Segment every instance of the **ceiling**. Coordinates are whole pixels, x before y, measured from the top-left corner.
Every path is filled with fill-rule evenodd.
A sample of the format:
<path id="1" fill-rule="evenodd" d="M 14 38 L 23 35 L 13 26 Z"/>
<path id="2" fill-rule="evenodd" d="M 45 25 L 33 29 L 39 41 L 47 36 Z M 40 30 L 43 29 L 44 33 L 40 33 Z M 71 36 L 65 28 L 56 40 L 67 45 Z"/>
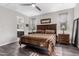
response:
<path id="1" fill-rule="evenodd" d="M 30 17 L 33 16 L 42 14 L 52 12 L 58 11 L 71 8 L 74 8 L 76 4 L 74 3 L 37 3 L 36 5 L 41 9 L 43 10 L 41 11 L 39 11 L 35 8 L 31 6 L 21 6 L 21 3 L 0 3 L 0 5 L 8 8 L 19 12 L 25 15 Z"/>

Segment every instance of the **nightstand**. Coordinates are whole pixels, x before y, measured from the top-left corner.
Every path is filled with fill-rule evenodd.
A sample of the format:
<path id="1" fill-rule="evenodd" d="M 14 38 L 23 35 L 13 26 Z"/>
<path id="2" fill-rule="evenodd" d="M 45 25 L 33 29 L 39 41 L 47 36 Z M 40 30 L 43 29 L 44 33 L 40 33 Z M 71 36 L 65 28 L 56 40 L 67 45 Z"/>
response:
<path id="1" fill-rule="evenodd" d="M 58 43 L 67 44 L 69 44 L 69 34 L 58 34 Z"/>

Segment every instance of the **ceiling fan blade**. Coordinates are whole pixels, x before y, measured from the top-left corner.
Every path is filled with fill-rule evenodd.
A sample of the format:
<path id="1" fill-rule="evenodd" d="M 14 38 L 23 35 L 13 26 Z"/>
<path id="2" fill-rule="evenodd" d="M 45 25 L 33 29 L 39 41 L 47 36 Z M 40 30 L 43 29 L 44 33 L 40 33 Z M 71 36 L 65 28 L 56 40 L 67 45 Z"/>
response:
<path id="1" fill-rule="evenodd" d="M 21 6 L 31 6 L 33 4 L 29 3 L 31 4 L 27 3 L 29 4 L 21 4 Z"/>
<path id="2" fill-rule="evenodd" d="M 42 10 L 37 6 L 35 4 L 36 10 L 37 8 L 40 12 Z"/>
<path id="3" fill-rule="evenodd" d="M 37 10 L 41 11 L 41 10 L 37 5 L 36 7 L 36 3 L 24 3 L 26 4 L 21 4 L 21 6 L 32 6 L 36 8 Z"/>
<path id="4" fill-rule="evenodd" d="M 35 3 L 24 3 L 20 5 L 25 6 L 31 6 L 33 4 L 37 4 Z"/>

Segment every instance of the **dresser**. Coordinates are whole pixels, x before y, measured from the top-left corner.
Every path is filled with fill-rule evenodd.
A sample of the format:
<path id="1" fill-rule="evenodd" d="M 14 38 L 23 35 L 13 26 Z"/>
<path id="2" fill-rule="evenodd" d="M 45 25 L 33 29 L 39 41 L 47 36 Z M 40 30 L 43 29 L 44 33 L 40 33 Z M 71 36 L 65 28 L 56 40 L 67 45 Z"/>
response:
<path id="1" fill-rule="evenodd" d="M 20 37 L 24 35 L 24 30 L 20 29 L 17 29 L 17 37 Z"/>
<path id="2" fill-rule="evenodd" d="M 58 43 L 67 44 L 69 44 L 69 34 L 58 34 Z"/>

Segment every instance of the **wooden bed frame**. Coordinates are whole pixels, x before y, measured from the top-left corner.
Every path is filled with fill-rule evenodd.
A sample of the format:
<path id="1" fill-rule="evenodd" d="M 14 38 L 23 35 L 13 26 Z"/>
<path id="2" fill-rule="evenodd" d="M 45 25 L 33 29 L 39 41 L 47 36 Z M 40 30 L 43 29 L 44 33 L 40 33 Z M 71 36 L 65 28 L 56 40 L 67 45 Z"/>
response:
<path id="1" fill-rule="evenodd" d="M 57 33 L 57 29 L 56 26 L 58 25 L 54 24 L 49 24 L 45 25 L 37 25 L 37 31 L 40 30 L 45 30 L 43 31 L 48 30 L 54 30 L 55 31 L 54 35 L 55 34 Z"/>
<path id="2" fill-rule="evenodd" d="M 54 35 L 55 34 L 57 33 L 56 28 L 56 24 L 49 24 L 47 25 L 37 25 L 37 30 L 45 30 L 43 31 L 48 30 L 54 30 L 55 31 Z M 46 47 L 48 50 L 48 54 L 51 55 L 51 52 L 55 51 L 54 50 L 50 45 L 52 44 L 49 42 L 45 43 L 47 44 L 47 47 Z M 35 41 L 37 41 L 38 43 L 39 40 L 39 42 L 43 41 L 45 42 L 46 41 L 39 38 L 38 39 L 38 40 L 35 38 L 34 37 L 33 40 L 31 38 L 32 41 L 32 43 L 34 39 Z M 19 42 L 20 46 L 22 44 L 28 44 L 24 41 L 22 41 L 20 40 Z M 27 38 L 22 37 L 19 39 L 25 39 Z"/>

